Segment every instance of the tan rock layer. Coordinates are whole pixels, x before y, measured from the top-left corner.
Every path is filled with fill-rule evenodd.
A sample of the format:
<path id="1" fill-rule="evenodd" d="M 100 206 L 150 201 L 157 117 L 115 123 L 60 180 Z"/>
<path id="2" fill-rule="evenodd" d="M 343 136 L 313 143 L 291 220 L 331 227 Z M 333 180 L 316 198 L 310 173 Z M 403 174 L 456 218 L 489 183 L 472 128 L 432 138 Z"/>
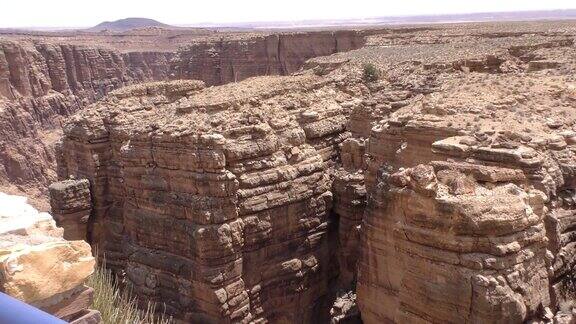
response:
<path id="1" fill-rule="evenodd" d="M 67 126 L 58 165 L 61 177 L 72 175 L 90 180 L 95 204 L 89 236 L 107 252 L 113 268 L 125 270 L 142 298 L 166 301 L 169 312 L 187 320 L 239 322 L 308 322 L 329 321 L 314 314 L 326 314 L 333 297 L 337 297 L 330 310 L 333 322 L 358 318 L 353 304 L 357 300 L 364 323 L 397 322 L 514 322 L 551 320 L 562 304 L 561 290 L 573 268 L 574 150 L 573 78 L 567 73 L 575 62 L 561 62 L 559 70 L 539 71 L 536 62 L 573 52 L 573 40 L 558 35 L 492 34 L 457 35 L 424 29 L 419 46 L 409 46 L 411 36 L 391 35 L 374 40 L 381 45 L 307 63 L 309 70 L 289 78 L 256 78 L 240 83 L 205 89 L 193 82 L 151 84 L 119 91 L 73 119 Z M 361 64 L 372 60 L 383 73 L 377 82 L 361 82 Z M 228 68 L 226 75 L 233 78 L 237 74 Z M 224 62 L 215 54 L 213 61 Z"/>
<path id="2" fill-rule="evenodd" d="M 84 241 L 65 241 L 62 236 L 62 229 L 56 227 L 54 220 L 46 213 L 39 214 L 20 197 L 8 196 L 2 196 L 3 202 L 9 206 L 4 206 L 0 212 L 0 253 L 0 291 L 43 310 L 57 317 L 67 321 L 73 321 L 81 317 L 89 318 L 92 323 L 100 323 L 99 313 L 90 311 L 93 298 L 93 290 L 83 285 L 88 277 L 92 274 L 95 264 L 90 245 Z M 84 317 L 90 312 L 90 317 Z"/>

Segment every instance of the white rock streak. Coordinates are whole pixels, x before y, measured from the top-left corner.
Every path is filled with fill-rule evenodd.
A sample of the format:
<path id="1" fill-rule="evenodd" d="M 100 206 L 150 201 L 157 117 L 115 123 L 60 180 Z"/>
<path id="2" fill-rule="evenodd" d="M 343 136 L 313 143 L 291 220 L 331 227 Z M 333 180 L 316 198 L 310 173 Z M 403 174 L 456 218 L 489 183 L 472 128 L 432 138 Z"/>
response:
<path id="1" fill-rule="evenodd" d="M 22 234 L 22 232 L 40 222 L 53 220 L 52 219 L 51 215 L 45 212 L 40 212 L 28 203 L 26 197 L 10 195 L 0 192 L 0 234 Z"/>

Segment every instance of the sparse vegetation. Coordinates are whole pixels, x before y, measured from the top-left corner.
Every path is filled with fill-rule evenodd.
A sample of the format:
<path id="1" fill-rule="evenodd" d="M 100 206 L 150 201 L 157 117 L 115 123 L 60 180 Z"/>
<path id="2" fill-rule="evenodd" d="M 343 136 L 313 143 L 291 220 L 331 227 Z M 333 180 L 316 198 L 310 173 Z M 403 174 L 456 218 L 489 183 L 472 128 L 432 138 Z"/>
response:
<path id="1" fill-rule="evenodd" d="M 365 63 L 363 67 L 363 79 L 367 82 L 374 82 L 378 80 L 380 76 L 380 72 L 379 71 L 374 64 L 369 63 Z"/>
<path id="2" fill-rule="evenodd" d="M 174 323 L 172 319 L 162 313 L 155 313 L 156 303 L 148 303 L 145 309 L 139 309 L 137 300 L 129 288 L 122 289 L 112 273 L 106 269 L 104 265 L 99 265 L 86 284 L 94 289 L 94 299 L 92 308 L 100 311 L 104 323 L 109 324 L 130 324 L 134 323 L 149 324 L 169 324 Z"/>

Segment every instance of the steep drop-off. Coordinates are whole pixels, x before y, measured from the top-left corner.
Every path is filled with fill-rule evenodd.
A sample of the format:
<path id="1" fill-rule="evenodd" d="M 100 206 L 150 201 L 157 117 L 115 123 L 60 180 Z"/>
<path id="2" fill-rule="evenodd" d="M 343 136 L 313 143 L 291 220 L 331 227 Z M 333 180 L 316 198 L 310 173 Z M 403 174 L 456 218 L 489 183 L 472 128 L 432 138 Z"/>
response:
<path id="1" fill-rule="evenodd" d="M 77 46 L 46 44 L 29 44 L 25 45 L 11 42 L 1 42 L 0 50 L 0 186 L 11 191 L 21 191 L 34 198 L 45 194 L 46 184 L 55 179 L 53 143 L 60 133 L 61 117 L 68 116 L 114 89 L 132 83 L 167 78 L 169 62 L 174 55 L 170 53 L 141 53 L 121 54 L 115 51 Z"/>

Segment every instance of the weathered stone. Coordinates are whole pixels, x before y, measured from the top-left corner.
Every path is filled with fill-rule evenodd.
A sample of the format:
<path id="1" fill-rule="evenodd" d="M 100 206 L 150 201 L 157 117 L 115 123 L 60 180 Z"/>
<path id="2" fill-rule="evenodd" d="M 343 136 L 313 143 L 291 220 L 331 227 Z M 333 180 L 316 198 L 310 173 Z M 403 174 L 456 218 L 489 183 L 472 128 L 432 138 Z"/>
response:
<path id="1" fill-rule="evenodd" d="M 332 204 L 331 181 L 327 171 L 329 161 L 337 156 L 339 144 L 345 139 L 343 121 L 349 112 L 336 103 L 336 98 L 349 98 L 347 94 L 338 91 L 333 83 L 313 75 L 304 75 L 294 79 L 273 77 L 214 88 L 201 89 L 180 96 L 167 96 L 166 91 L 173 83 L 147 85 L 154 90 L 137 92 L 138 87 L 124 89 L 120 97 L 116 92 L 100 103 L 73 118 L 66 126 L 59 166 L 64 174 L 87 177 L 92 189 L 94 229 L 89 238 L 105 254 L 110 267 L 124 270 L 139 296 L 169 304 L 171 313 L 177 317 L 230 322 L 268 321 L 311 322 L 328 316 L 330 288 L 329 284 L 337 274 L 328 237 Z M 304 90 L 300 100 L 315 99 L 315 104 L 305 109 L 285 109 L 277 104 L 291 90 Z M 133 105 L 151 101 L 151 92 L 156 100 L 151 109 L 133 109 Z M 210 108 L 218 97 L 220 108 Z M 211 123 L 215 119 L 223 119 L 220 124 Z M 53 189 L 70 186 L 55 184 Z M 231 108 L 238 103 L 243 109 Z"/>
<path id="2" fill-rule="evenodd" d="M 557 56 L 574 57 L 573 27 L 548 27 L 546 32 L 520 24 L 519 33 L 453 31 L 447 28 L 374 32 L 366 49 L 308 61 L 307 69 L 289 77 L 266 77 L 205 89 L 202 82 L 163 82 L 123 88 L 69 119 L 58 156 L 59 176 L 89 179 L 93 203 L 88 239 L 102 251 L 112 269 L 124 271 L 141 299 L 164 302 L 169 313 L 190 322 L 319 322 L 355 320 L 356 301 L 364 323 L 396 322 L 401 323 L 547 322 L 564 319 L 562 304 L 574 297 L 564 292 L 575 266 L 576 157 L 570 133 L 576 122 L 573 62 L 568 60 L 541 73 L 530 69 L 531 61 L 557 61 Z M 249 65 L 200 76 L 209 84 L 249 74 Z M 204 44 L 193 44 L 183 55 L 191 68 L 203 59 Z M 383 72 L 378 80 L 368 81 L 361 78 L 367 61 Z M 211 51 L 216 62 L 227 62 L 219 47 Z M 258 62 L 256 53 L 242 52 L 254 62 Z M 243 46 L 226 42 L 235 53 Z M 261 38 L 279 46 L 273 38 Z"/>
<path id="3" fill-rule="evenodd" d="M 66 180 L 51 184 L 49 188 L 52 210 L 52 214 L 58 226 L 64 229 L 64 238 L 67 240 L 87 240 L 88 228 L 88 222 L 92 209 L 92 204 L 88 180 Z"/>
<path id="4" fill-rule="evenodd" d="M 117 37 L 87 34 L 62 38 L 43 35 L 28 35 L 24 37 L 3 33 L 0 43 L 0 141 L 3 145 L 0 151 L 0 188 L 27 192 L 45 211 L 49 208 L 46 197 L 46 188 L 49 183 L 56 180 L 55 165 L 55 140 L 61 133 L 62 118 L 67 117 L 116 89 L 136 83 L 177 79 L 199 79 L 210 86 L 239 81 L 256 75 L 285 75 L 298 71 L 307 59 L 320 55 L 327 55 L 360 47 L 365 43 L 364 31 L 323 31 L 300 33 L 260 33 L 256 34 L 208 32 L 199 34 L 195 31 L 167 31 L 142 38 L 140 34 L 123 33 L 123 41 L 117 43 Z M 182 87 L 173 94 L 182 94 L 188 89 Z M 103 40 L 108 45 L 102 46 Z"/>
<path id="5" fill-rule="evenodd" d="M 542 210 L 533 205 L 531 197 L 542 193 L 526 191 L 509 184 L 485 187 L 458 174 L 446 175 L 441 171 L 430 180 L 436 184 L 433 194 L 425 188 L 430 187 L 429 179 L 422 183 L 421 173 L 432 168 L 418 167 L 402 171 L 410 178 L 405 184 L 392 181 L 396 175 L 384 176 L 380 181 L 389 183 L 389 189 L 375 191 L 368 204 L 363 226 L 363 235 L 359 268 L 358 295 L 363 321 L 368 322 L 392 321 L 397 322 L 428 321 L 467 322 L 492 322 L 497 321 L 520 322 L 527 318 L 536 316 L 540 305 L 549 305 L 548 279 L 545 235 Z M 464 189 L 454 188 L 454 182 L 463 181 Z"/>

